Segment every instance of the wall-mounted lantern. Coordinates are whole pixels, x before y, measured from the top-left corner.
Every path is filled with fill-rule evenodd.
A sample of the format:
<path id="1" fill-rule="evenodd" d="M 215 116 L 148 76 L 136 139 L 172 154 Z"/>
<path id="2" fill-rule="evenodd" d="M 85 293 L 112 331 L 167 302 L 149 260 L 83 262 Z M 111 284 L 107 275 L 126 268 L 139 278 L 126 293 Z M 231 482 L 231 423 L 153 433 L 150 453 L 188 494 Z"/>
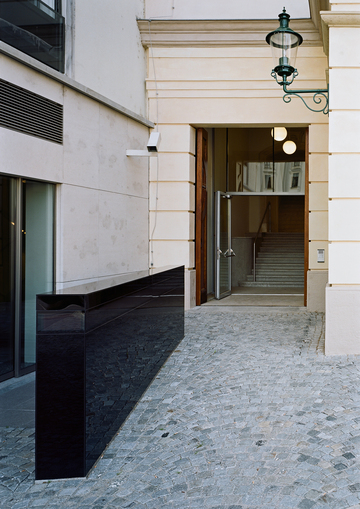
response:
<path id="1" fill-rule="evenodd" d="M 301 99 L 308 109 L 315 112 L 322 112 L 328 115 L 329 108 L 328 89 L 315 89 L 289 90 L 287 87 L 292 84 L 295 78 L 298 74 L 295 64 L 298 46 L 304 41 L 301 35 L 289 28 L 289 23 L 290 15 L 286 13 L 285 6 L 279 17 L 280 26 L 266 36 L 266 41 L 271 47 L 274 60 L 275 66 L 271 74 L 279 85 L 283 87 L 285 94 L 283 98 L 284 102 L 289 103 L 293 95 L 297 96 Z M 315 109 L 311 108 L 300 94 L 313 94 L 313 102 L 319 106 Z"/>

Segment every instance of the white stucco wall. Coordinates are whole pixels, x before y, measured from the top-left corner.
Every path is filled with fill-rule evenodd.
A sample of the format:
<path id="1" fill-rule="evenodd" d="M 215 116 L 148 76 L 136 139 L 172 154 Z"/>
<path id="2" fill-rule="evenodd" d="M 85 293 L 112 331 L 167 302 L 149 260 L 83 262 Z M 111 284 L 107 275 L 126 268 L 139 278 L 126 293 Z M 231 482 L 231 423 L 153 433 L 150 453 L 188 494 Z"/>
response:
<path id="1" fill-rule="evenodd" d="M 195 2 L 192 0 L 146 0 L 146 18 L 165 17 L 175 19 L 275 19 L 282 10 L 284 5 L 283 0 L 257 0 L 255 3 L 247 0 L 226 0 L 224 3 L 217 0 L 198 0 Z M 306 18 L 310 17 L 308 0 L 298 0 L 287 3 L 286 7 L 292 18 Z"/>
<path id="2" fill-rule="evenodd" d="M 142 18 L 144 14 L 144 0 L 100 2 L 96 0 L 71 0 L 63 10 L 67 25 L 67 54 L 66 71 L 73 79 L 131 110 L 145 116 L 145 85 L 146 63 L 144 49 L 141 44 L 140 36 L 136 21 L 137 17 Z"/>
<path id="3" fill-rule="evenodd" d="M 1 156 L 0 173 L 62 184 L 57 186 L 56 223 L 56 279 L 58 287 L 71 285 L 148 268 L 148 158 L 126 158 L 125 149 L 143 149 L 146 145 L 149 133 L 148 128 L 112 109 L 5 56 L 0 54 L 0 76 L 10 82 L 62 104 L 64 108 L 64 141 L 62 145 L 54 143 L 7 129 L 1 128 L 0 145 Z"/>

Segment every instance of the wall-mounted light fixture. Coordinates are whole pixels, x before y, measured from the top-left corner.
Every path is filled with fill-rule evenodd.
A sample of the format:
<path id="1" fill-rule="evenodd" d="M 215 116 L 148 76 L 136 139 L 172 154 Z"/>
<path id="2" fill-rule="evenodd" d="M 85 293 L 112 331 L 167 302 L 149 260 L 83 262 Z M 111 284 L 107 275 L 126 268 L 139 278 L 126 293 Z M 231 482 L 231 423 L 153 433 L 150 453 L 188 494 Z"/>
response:
<path id="1" fill-rule="evenodd" d="M 274 60 L 275 66 L 271 74 L 279 85 L 283 87 L 285 94 L 283 97 L 284 102 L 289 103 L 294 95 L 300 98 L 309 110 L 316 112 L 322 112 L 328 115 L 329 107 L 328 89 L 315 89 L 289 90 L 287 87 L 292 84 L 295 78 L 298 74 L 295 64 L 298 46 L 304 41 L 301 35 L 289 28 L 289 23 L 290 15 L 286 13 L 285 6 L 279 17 L 280 26 L 266 36 L 266 41 L 271 47 Z M 313 94 L 313 102 L 319 106 L 315 109 L 311 108 L 300 94 Z"/>

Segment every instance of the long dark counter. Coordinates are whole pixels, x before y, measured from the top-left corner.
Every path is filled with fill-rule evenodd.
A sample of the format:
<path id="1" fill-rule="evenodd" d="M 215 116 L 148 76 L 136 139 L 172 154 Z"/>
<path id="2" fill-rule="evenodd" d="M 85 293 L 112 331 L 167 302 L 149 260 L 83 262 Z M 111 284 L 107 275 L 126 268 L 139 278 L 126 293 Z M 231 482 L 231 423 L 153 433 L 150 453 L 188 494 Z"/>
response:
<path id="1" fill-rule="evenodd" d="M 112 280 L 109 287 L 106 281 L 37 296 L 37 344 L 35 461 L 36 465 L 35 476 L 37 480 L 62 478 L 85 477 L 140 398 L 166 360 L 184 336 L 184 267 L 177 267 L 154 274 L 150 274 L 122 283 Z"/>

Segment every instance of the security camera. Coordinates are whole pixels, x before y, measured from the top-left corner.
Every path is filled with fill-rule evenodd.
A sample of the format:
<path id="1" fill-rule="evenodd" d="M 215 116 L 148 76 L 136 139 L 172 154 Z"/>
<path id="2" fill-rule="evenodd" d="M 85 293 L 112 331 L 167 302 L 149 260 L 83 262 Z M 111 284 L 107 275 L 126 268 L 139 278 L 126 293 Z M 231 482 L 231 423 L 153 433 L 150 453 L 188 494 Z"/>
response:
<path id="1" fill-rule="evenodd" d="M 157 157 L 160 143 L 160 133 L 158 132 L 152 132 L 149 138 L 147 145 L 147 150 L 126 150 L 126 156 L 129 157 Z"/>
<path id="2" fill-rule="evenodd" d="M 150 135 L 147 145 L 147 148 L 148 152 L 158 152 L 158 150 L 160 142 L 161 137 L 159 132 L 152 132 Z"/>

